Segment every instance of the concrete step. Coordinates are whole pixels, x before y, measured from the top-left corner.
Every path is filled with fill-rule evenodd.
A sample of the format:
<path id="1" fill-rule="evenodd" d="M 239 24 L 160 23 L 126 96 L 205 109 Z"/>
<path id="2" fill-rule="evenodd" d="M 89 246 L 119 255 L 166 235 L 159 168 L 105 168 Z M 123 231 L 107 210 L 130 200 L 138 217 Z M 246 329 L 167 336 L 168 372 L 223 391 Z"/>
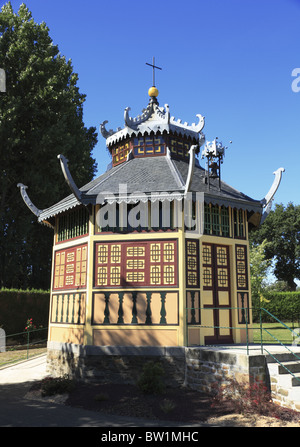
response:
<path id="1" fill-rule="evenodd" d="M 292 386 L 295 387 L 300 387 L 300 373 L 295 373 L 293 377 L 292 375 Z"/>
<path id="2" fill-rule="evenodd" d="M 292 361 L 300 363 L 300 356 L 299 352 L 295 353 L 297 354 L 295 355 L 291 353 L 286 352 L 284 353 L 274 353 L 273 356 L 268 354 L 266 356 L 266 360 L 268 364 L 279 363 L 274 359 L 276 358 L 279 362 L 283 363 L 284 362 L 292 362 Z"/>
<path id="3" fill-rule="evenodd" d="M 278 373 L 280 374 L 299 373 L 300 373 L 300 360 L 299 363 L 294 361 L 288 361 L 286 362 L 282 362 L 282 366 L 278 364 Z"/>

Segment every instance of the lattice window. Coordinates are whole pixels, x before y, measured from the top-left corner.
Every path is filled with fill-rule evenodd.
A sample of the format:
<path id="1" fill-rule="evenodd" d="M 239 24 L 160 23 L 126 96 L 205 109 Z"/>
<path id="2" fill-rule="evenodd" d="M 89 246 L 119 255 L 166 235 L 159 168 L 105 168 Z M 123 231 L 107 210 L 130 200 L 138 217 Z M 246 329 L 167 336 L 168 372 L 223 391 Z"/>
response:
<path id="1" fill-rule="evenodd" d="M 103 286 L 107 285 L 108 276 L 107 275 L 107 267 L 98 267 L 97 272 L 97 283 L 99 286 Z"/>
<path id="2" fill-rule="evenodd" d="M 186 240 L 186 287 L 199 287 L 199 240 Z"/>
<path id="3" fill-rule="evenodd" d="M 108 245 L 98 245 L 98 263 L 107 263 L 108 261 Z"/>
<path id="4" fill-rule="evenodd" d="M 130 285 L 139 287 L 148 285 L 159 286 L 167 285 L 174 286 L 177 284 L 177 246 L 175 241 L 150 241 L 137 242 L 121 242 L 118 244 L 110 243 L 104 244 L 100 243 L 96 244 L 95 286 L 96 287 L 113 287 Z"/>
<path id="5" fill-rule="evenodd" d="M 237 283 L 237 288 L 240 289 L 248 289 L 248 283 L 247 262 L 247 250 L 246 246 L 240 245 L 236 245 L 236 261 Z"/>
<path id="6" fill-rule="evenodd" d="M 222 265 L 226 266 L 227 264 L 227 252 L 225 248 L 221 247 L 217 247 L 217 259 L 218 265 Z"/>
<path id="7" fill-rule="evenodd" d="M 115 146 L 114 147 L 112 150 L 112 154 L 113 164 L 114 166 L 125 161 L 130 150 L 130 147 L 129 142 L 124 142 L 126 143 L 119 144 Z"/>
<path id="8" fill-rule="evenodd" d="M 148 136 L 136 138 L 133 139 L 133 150 L 135 157 L 143 156 L 148 155 L 159 155 L 165 153 L 165 142 L 163 137 L 158 135 L 153 136 Z"/>
<path id="9" fill-rule="evenodd" d="M 121 245 L 112 245 L 111 248 L 111 263 L 120 263 L 121 261 Z"/>
<path id="10" fill-rule="evenodd" d="M 212 285 L 212 269 L 208 267 L 207 267 L 203 269 L 203 282 L 204 286 L 209 287 L 213 286 Z"/>
<path id="11" fill-rule="evenodd" d="M 174 262 L 174 260 L 175 248 L 174 243 L 164 243 L 164 262 Z"/>
<path id="12" fill-rule="evenodd" d="M 144 282 L 145 278 L 144 272 L 127 272 L 126 277 L 126 281 L 130 283 L 134 282 L 139 283 Z"/>
<path id="13" fill-rule="evenodd" d="M 189 157 L 189 150 L 192 144 L 191 141 L 173 136 L 170 136 L 168 144 L 170 150 L 172 154 L 181 158 L 185 159 Z"/>
<path id="14" fill-rule="evenodd" d="M 166 265 L 168 266 L 164 266 L 164 284 L 169 285 L 173 285 L 175 280 L 175 273 L 174 266 L 172 265 Z"/>
<path id="15" fill-rule="evenodd" d="M 53 285 L 54 289 L 74 288 L 85 287 L 86 285 L 87 263 L 87 246 L 81 246 L 69 249 L 57 251 L 55 255 L 54 278 L 54 283 Z"/>
<path id="16" fill-rule="evenodd" d="M 131 247 L 128 247 L 127 250 L 127 256 L 145 256 L 145 247 L 135 246 Z"/>
<path id="17" fill-rule="evenodd" d="M 116 286 L 121 284 L 121 268 L 119 265 L 118 267 L 114 266 L 115 267 L 111 267 L 110 272 L 110 281 L 112 285 Z"/>
<path id="18" fill-rule="evenodd" d="M 156 263 L 161 261 L 161 249 L 160 244 L 156 243 L 158 244 L 150 244 L 150 262 Z"/>
<path id="19" fill-rule="evenodd" d="M 145 261 L 141 259 L 130 259 L 128 260 L 127 261 L 127 269 L 144 269 L 145 267 Z"/>
<path id="20" fill-rule="evenodd" d="M 203 259 L 203 263 L 206 264 L 211 264 L 212 260 L 211 246 L 203 246 L 202 255 Z"/>
<path id="21" fill-rule="evenodd" d="M 154 265 L 150 266 L 150 284 L 153 285 L 159 285 L 161 282 L 161 269 L 160 265 Z"/>
<path id="22" fill-rule="evenodd" d="M 221 287 L 228 287 L 228 271 L 229 270 L 225 269 L 218 268 L 217 274 L 218 280 L 218 286 Z"/>

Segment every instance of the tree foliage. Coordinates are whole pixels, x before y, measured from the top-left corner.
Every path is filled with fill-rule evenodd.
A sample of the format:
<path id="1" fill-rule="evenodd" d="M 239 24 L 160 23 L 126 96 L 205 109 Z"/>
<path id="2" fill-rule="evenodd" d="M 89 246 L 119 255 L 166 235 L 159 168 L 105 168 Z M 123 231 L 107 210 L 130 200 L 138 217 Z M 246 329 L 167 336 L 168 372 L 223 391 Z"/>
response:
<path id="1" fill-rule="evenodd" d="M 54 44 L 49 35 L 49 30 L 45 23 L 37 24 L 25 4 L 20 5 L 18 13 L 14 13 L 11 3 L 9 2 L 2 7 L 0 14 L 0 63 L 6 74 L 6 93 L 0 93 L 0 165 L 1 173 L 0 196 L 0 286 L 49 288 L 50 280 L 51 250 L 53 239 L 53 232 L 39 224 L 23 202 L 16 184 L 20 182 L 28 186 L 28 192 L 32 201 L 41 209 L 48 207 L 70 193 L 65 183 L 57 157 L 61 153 L 67 157 L 75 181 L 81 186 L 93 178 L 96 168 L 95 160 L 90 156 L 97 141 L 95 128 L 85 128 L 83 121 L 83 106 L 86 96 L 81 94 L 77 85 L 78 75 L 73 72 L 72 63 L 59 53 L 58 46 Z"/>
<path id="2" fill-rule="evenodd" d="M 250 250 L 250 255 L 249 253 L 250 261 L 250 273 L 251 279 L 252 301 L 253 307 L 260 308 L 260 301 L 267 283 L 267 277 L 270 270 L 271 260 L 265 258 L 265 248 L 267 244 L 266 240 L 259 245 L 252 243 L 249 244 Z"/>
<path id="3" fill-rule="evenodd" d="M 285 281 L 288 285 L 290 291 L 295 291 L 297 286 L 294 279 L 300 279 L 300 205 L 296 206 L 290 203 L 286 207 L 282 204 L 277 204 L 274 211 L 271 211 L 263 224 L 257 229 L 250 233 L 250 240 L 254 243 L 259 244 L 266 240 L 264 251 L 266 259 L 273 259 L 274 263 L 274 274 L 279 281 Z"/>

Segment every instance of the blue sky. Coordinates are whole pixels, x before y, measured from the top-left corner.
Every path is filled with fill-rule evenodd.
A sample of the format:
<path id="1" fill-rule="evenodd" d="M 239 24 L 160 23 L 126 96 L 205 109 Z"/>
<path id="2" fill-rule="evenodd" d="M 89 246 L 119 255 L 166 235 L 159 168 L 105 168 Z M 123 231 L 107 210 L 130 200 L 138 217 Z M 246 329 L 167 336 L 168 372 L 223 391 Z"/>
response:
<path id="1" fill-rule="evenodd" d="M 104 173 L 110 159 L 104 140 L 99 131 L 99 123 L 108 119 L 107 128 L 124 127 L 123 115 L 125 107 L 131 107 L 131 117 L 139 114 L 148 103 L 148 89 L 152 84 L 152 69 L 145 64 L 155 56 L 156 64 L 164 69 L 156 73 L 156 85 L 159 91 L 159 105 L 169 104 L 171 116 L 189 123 L 197 122 L 196 114 L 205 115 L 204 133 L 208 142 L 217 137 L 227 145 L 231 139 L 222 168 L 222 179 L 237 189 L 256 199 L 264 198 L 274 179 L 273 172 L 280 167 L 285 168 L 281 185 L 275 197 L 275 203 L 299 203 L 300 165 L 300 92 L 292 91 L 292 82 L 298 79 L 292 76 L 292 71 L 300 66 L 300 0 L 150 0 L 86 0 L 82 2 L 75 0 L 26 0 L 25 3 L 38 23 L 45 21 L 50 30 L 50 35 L 62 54 L 72 61 L 74 70 L 79 76 L 78 84 L 81 92 L 87 95 L 84 107 L 84 119 L 86 126 L 95 126 L 99 134 L 98 143 L 93 154 L 98 164 L 98 174 Z M 12 0 L 13 7 L 16 12 L 22 1 Z"/>

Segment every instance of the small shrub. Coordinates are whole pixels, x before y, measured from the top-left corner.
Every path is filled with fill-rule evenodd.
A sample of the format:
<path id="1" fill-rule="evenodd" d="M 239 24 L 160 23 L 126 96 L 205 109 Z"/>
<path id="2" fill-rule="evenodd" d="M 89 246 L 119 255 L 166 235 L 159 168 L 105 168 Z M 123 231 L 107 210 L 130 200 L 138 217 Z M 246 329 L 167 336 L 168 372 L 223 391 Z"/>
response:
<path id="1" fill-rule="evenodd" d="M 164 371 L 161 364 L 151 361 L 144 364 L 143 371 L 137 383 L 138 386 L 141 391 L 146 394 L 160 394 L 164 392 L 165 386 L 163 382 L 162 377 L 164 375 Z"/>
<path id="2" fill-rule="evenodd" d="M 176 405 L 172 400 L 168 399 L 164 399 L 160 404 L 160 409 L 166 414 L 170 413 L 174 408 L 175 410 Z"/>
<path id="3" fill-rule="evenodd" d="M 214 394 L 212 406 L 221 405 L 224 403 L 231 403 L 233 407 L 234 412 L 242 414 L 248 414 L 272 417 L 286 421 L 299 420 L 300 415 L 297 411 L 281 407 L 276 404 L 272 401 L 270 392 L 264 384 L 258 383 L 247 384 L 238 382 L 236 379 L 229 379 L 227 385 L 219 383 L 214 385 Z"/>
<path id="4" fill-rule="evenodd" d="M 74 387 L 75 386 L 74 381 L 70 379 L 66 374 L 65 376 L 57 378 L 50 377 L 46 377 L 46 378 L 42 380 L 41 387 L 41 393 L 43 397 L 48 396 L 50 396 L 58 394 L 62 394 L 70 392 Z"/>
<path id="5" fill-rule="evenodd" d="M 107 401 L 109 400 L 109 396 L 108 393 L 104 393 L 103 392 L 99 393 L 94 396 L 94 400 L 97 401 L 101 402 L 102 401 Z"/>

